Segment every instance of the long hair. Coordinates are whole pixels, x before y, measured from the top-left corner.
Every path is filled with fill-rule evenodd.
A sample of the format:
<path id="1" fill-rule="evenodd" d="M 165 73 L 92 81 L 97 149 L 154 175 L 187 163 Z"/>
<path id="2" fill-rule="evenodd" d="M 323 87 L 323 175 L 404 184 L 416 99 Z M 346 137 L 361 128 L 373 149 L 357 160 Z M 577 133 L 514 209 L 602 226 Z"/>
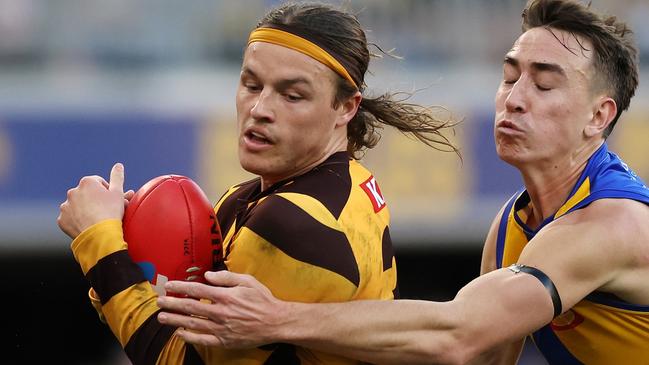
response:
<path id="1" fill-rule="evenodd" d="M 570 32 L 574 37 L 578 36 L 591 42 L 595 56 L 593 62 L 597 85 L 607 91 L 615 101 L 618 108 L 616 116 L 604 132 L 604 138 L 609 136 L 623 111 L 627 110 L 638 85 L 638 54 L 631 31 L 625 23 L 617 20 L 615 16 L 605 16 L 595 13 L 590 7 L 576 1 L 568 0 L 530 0 L 522 14 L 523 19 L 522 26 L 523 32 L 535 27 L 544 27 L 551 31 L 555 29 Z M 586 50 L 585 46 L 580 43 L 581 47 Z"/>
<path id="2" fill-rule="evenodd" d="M 366 87 L 364 80 L 369 64 L 371 55 L 365 33 L 355 16 L 329 5 L 313 3 L 289 3 L 272 10 L 258 23 L 257 27 L 279 27 L 288 28 L 315 39 L 328 50 L 344 65 L 359 89 L 339 75 L 333 107 L 336 107 L 354 95 L 358 89 L 362 94 Z M 374 98 L 363 95 L 358 111 L 347 126 L 348 154 L 355 159 L 361 158 L 363 150 L 373 148 L 378 142 L 380 138 L 379 130 L 385 125 L 391 126 L 406 134 L 411 135 L 432 148 L 444 151 L 453 151 L 459 155 L 459 151 L 442 132 L 443 129 L 453 127 L 457 122 L 450 118 L 446 119 L 439 118 L 438 108 L 422 106 L 408 101 L 410 94 L 402 93 L 387 93 Z"/>

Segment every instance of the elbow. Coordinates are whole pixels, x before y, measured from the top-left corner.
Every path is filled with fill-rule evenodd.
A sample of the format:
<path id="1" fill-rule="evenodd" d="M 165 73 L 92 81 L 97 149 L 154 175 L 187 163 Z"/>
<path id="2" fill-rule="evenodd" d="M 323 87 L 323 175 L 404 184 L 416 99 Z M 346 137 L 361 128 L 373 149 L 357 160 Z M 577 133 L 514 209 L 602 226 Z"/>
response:
<path id="1" fill-rule="evenodd" d="M 481 331 L 471 323 L 462 323 L 451 331 L 447 339 L 446 344 L 439 362 L 444 364 L 457 365 L 462 365 L 470 363 L 490 348 L 487 340 L 490 335 Z"/>
<path id="2" fill-rule="evenodd" d="M 452 333 L 444 342 L 441 346 L 439 346 L 435 354 L 431 354 L 429 363 L 453 365 L 463 365 L 468 363 L 477 355 L 471 350 L 472 346 L 468 341 L 464 339 L 462 334 L 458 333 Z"/>
<path id="3" fill-rule="evenodd" d="M 408 349 L 401 349 L 401 354 L 398 363 L 421 364 L 419 365 L 432 364 L 460 365 L 469 363 L 477 354 L 472 350 L 473 346 L 468 340 L 468 336 L 464 336 L 461 332 L 461 328 L 451 329 L 447 328 L 437 335 L 425 334 L 421 334 L 420 340 L 409 344 Z"/>
<path id="4" fill-rule="evenodd" d="M 426 364 L 437 364 L 460 365 L 467 364 L 473 360 L 486 350 L 487 343 L 485 333 L 480 330 L 461 310 L 463 306 L 455 306 L 453 313 L 453 320 L 447 324 L 447 327 L 438 332 L 438 336 L 426 336 L 430 339 L 425 348 Z"/>

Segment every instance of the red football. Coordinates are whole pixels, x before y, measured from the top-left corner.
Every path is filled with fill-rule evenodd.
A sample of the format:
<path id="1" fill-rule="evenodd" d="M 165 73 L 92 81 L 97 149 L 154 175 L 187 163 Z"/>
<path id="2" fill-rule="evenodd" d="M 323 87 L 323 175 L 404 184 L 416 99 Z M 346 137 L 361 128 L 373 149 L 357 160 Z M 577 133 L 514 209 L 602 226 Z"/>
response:
<path id="1" fill-rule="evenodd" d="M 188 177 L 176 175 L 165 175 L 153 179 L 141 187 L 132 198 L 125 211 L 123 222 L 124 238 L 128 245 L 129 256 L 143 269 L 146 278 L 152 283 L 159 295 L 165 295 L 164 283 L 171 280 L 204 281 L 204 271 L 212 270 L 214 265 L 222 259 L 222 246 L 220 230 L 212 206 L 204 193 L 198 185 Z"/>

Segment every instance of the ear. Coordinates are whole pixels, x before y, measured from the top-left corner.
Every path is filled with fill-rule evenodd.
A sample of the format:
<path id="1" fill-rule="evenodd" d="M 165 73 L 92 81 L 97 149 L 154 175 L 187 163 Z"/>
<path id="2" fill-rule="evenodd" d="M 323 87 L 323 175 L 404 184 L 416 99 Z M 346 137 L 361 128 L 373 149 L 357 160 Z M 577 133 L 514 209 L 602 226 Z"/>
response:
<path id="1" fill-rule="evenodd" d="M 337 109 L 338 115 L 336 121 L 336 127 L 346 126 L 356 114 L 362 100 L 362 96 L 359 90 L 355 94 L 339 105 Z"/>
<path id="2" fill-rule="evenodd" d="M 603 133 L 604 131 L 610 124 L 617 114 L 617 106 L 615 101 L 611 98 L 607 96 L 601 96 L 594 106 L 594 110 L 592 120 L 584 127 L 584 136 L 589 138 Z"/>

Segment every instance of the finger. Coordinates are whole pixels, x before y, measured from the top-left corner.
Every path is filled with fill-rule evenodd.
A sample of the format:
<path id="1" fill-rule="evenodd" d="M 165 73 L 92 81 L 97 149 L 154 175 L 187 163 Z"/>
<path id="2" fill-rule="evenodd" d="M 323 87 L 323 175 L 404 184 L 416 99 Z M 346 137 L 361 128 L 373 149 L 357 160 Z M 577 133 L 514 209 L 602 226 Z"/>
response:
<path id="1" fill-rule="evenodd" d="M 157 300 L 158 306 L 164 310 L 189 315 L 196 315 L 204 317 L 208 317 L 211 312 L 210 308 L 210 304 L 201 302 L 198 300 L 191 298 L 179 298 L 168 296 L 160 296 Z"/>
<path id="2" fill-rule="evenodd" d="M 130 201 L 135 194 L 136 193 L 132 190 L 128 190 L 128 191 L 124 193 L 124 198 L 128 201 Z"/>
<path id="3" fill-rule="evenodd" d="M 109 189 L 109 184 L 104 178 L 100 176 L 96 176 L 97 180 L 101 183 L 104 188 Z"/>
<path id="4" fill-rule="evenodd" d="M 163 312 L 158 313 L 158 320 L 161 324 L 174 326 L 177 327 L 181 327 L 195 331 L 205 333 L 209 333 L 218 326 L 210 321 L 206 319 L 193 316 L 184 315 L 175 313 Z"/>
<path id="5" fill-rule="evenodd" d="M 204 284 L 195 282 L 175 281 L 170 281 L 165 284 L 165 289 L 168 291 L 179 294 L 188 296 L 194 298 L 203 299 L 201 298 L 212 299 L 214 296 L 214 291 L 219 288 Z"/>
<path id="6" fill-rule="evenodd" d="M 124 176 L 124 166 L 120 163 L 116 163 L 111 170 L 110 176 L 109 189 L 111 191 L 115 191 L 123 194 Z"/>
<path id="7" fill-rule="evenodd" d="M 104 187 L 108 189 L 109 187 L 109 183 L 102 177 L 97 175 L 94 175 L 90 176 L 85 176 L 80 179 L 79 186 L 84 186 L 88 184 L 97 182 L 101 184 Z"/>
<path id="8" fill-rule="evenodd" d="M 204 276 L 209 283 L 216 286 L 226 287 L 245 286 L 251 287 L 258 283 L 256 279 L 249 275 L 245 274 L 240 274 L 224 270 L 221 271 L 213 272 L 210 271 L 206 272 Z"/>
<path id="9" fill-rule="evenodd" d="M 130 190 L 124 193 L 124 204 L 125 210 L 127 206 L 128 206 L 134 195 L 135 194 L 133 190 Z"/>
<path id="10" fill-rule="evenodd" d="M 176 335 L 178 336 L 186 342 L 191 344 L 208 346 L 213 347 L 224 347 L 222 343 L 219 338 L 213 335 L 205 333 L 198 333 L 180 329 L 176 331 Z"/>

